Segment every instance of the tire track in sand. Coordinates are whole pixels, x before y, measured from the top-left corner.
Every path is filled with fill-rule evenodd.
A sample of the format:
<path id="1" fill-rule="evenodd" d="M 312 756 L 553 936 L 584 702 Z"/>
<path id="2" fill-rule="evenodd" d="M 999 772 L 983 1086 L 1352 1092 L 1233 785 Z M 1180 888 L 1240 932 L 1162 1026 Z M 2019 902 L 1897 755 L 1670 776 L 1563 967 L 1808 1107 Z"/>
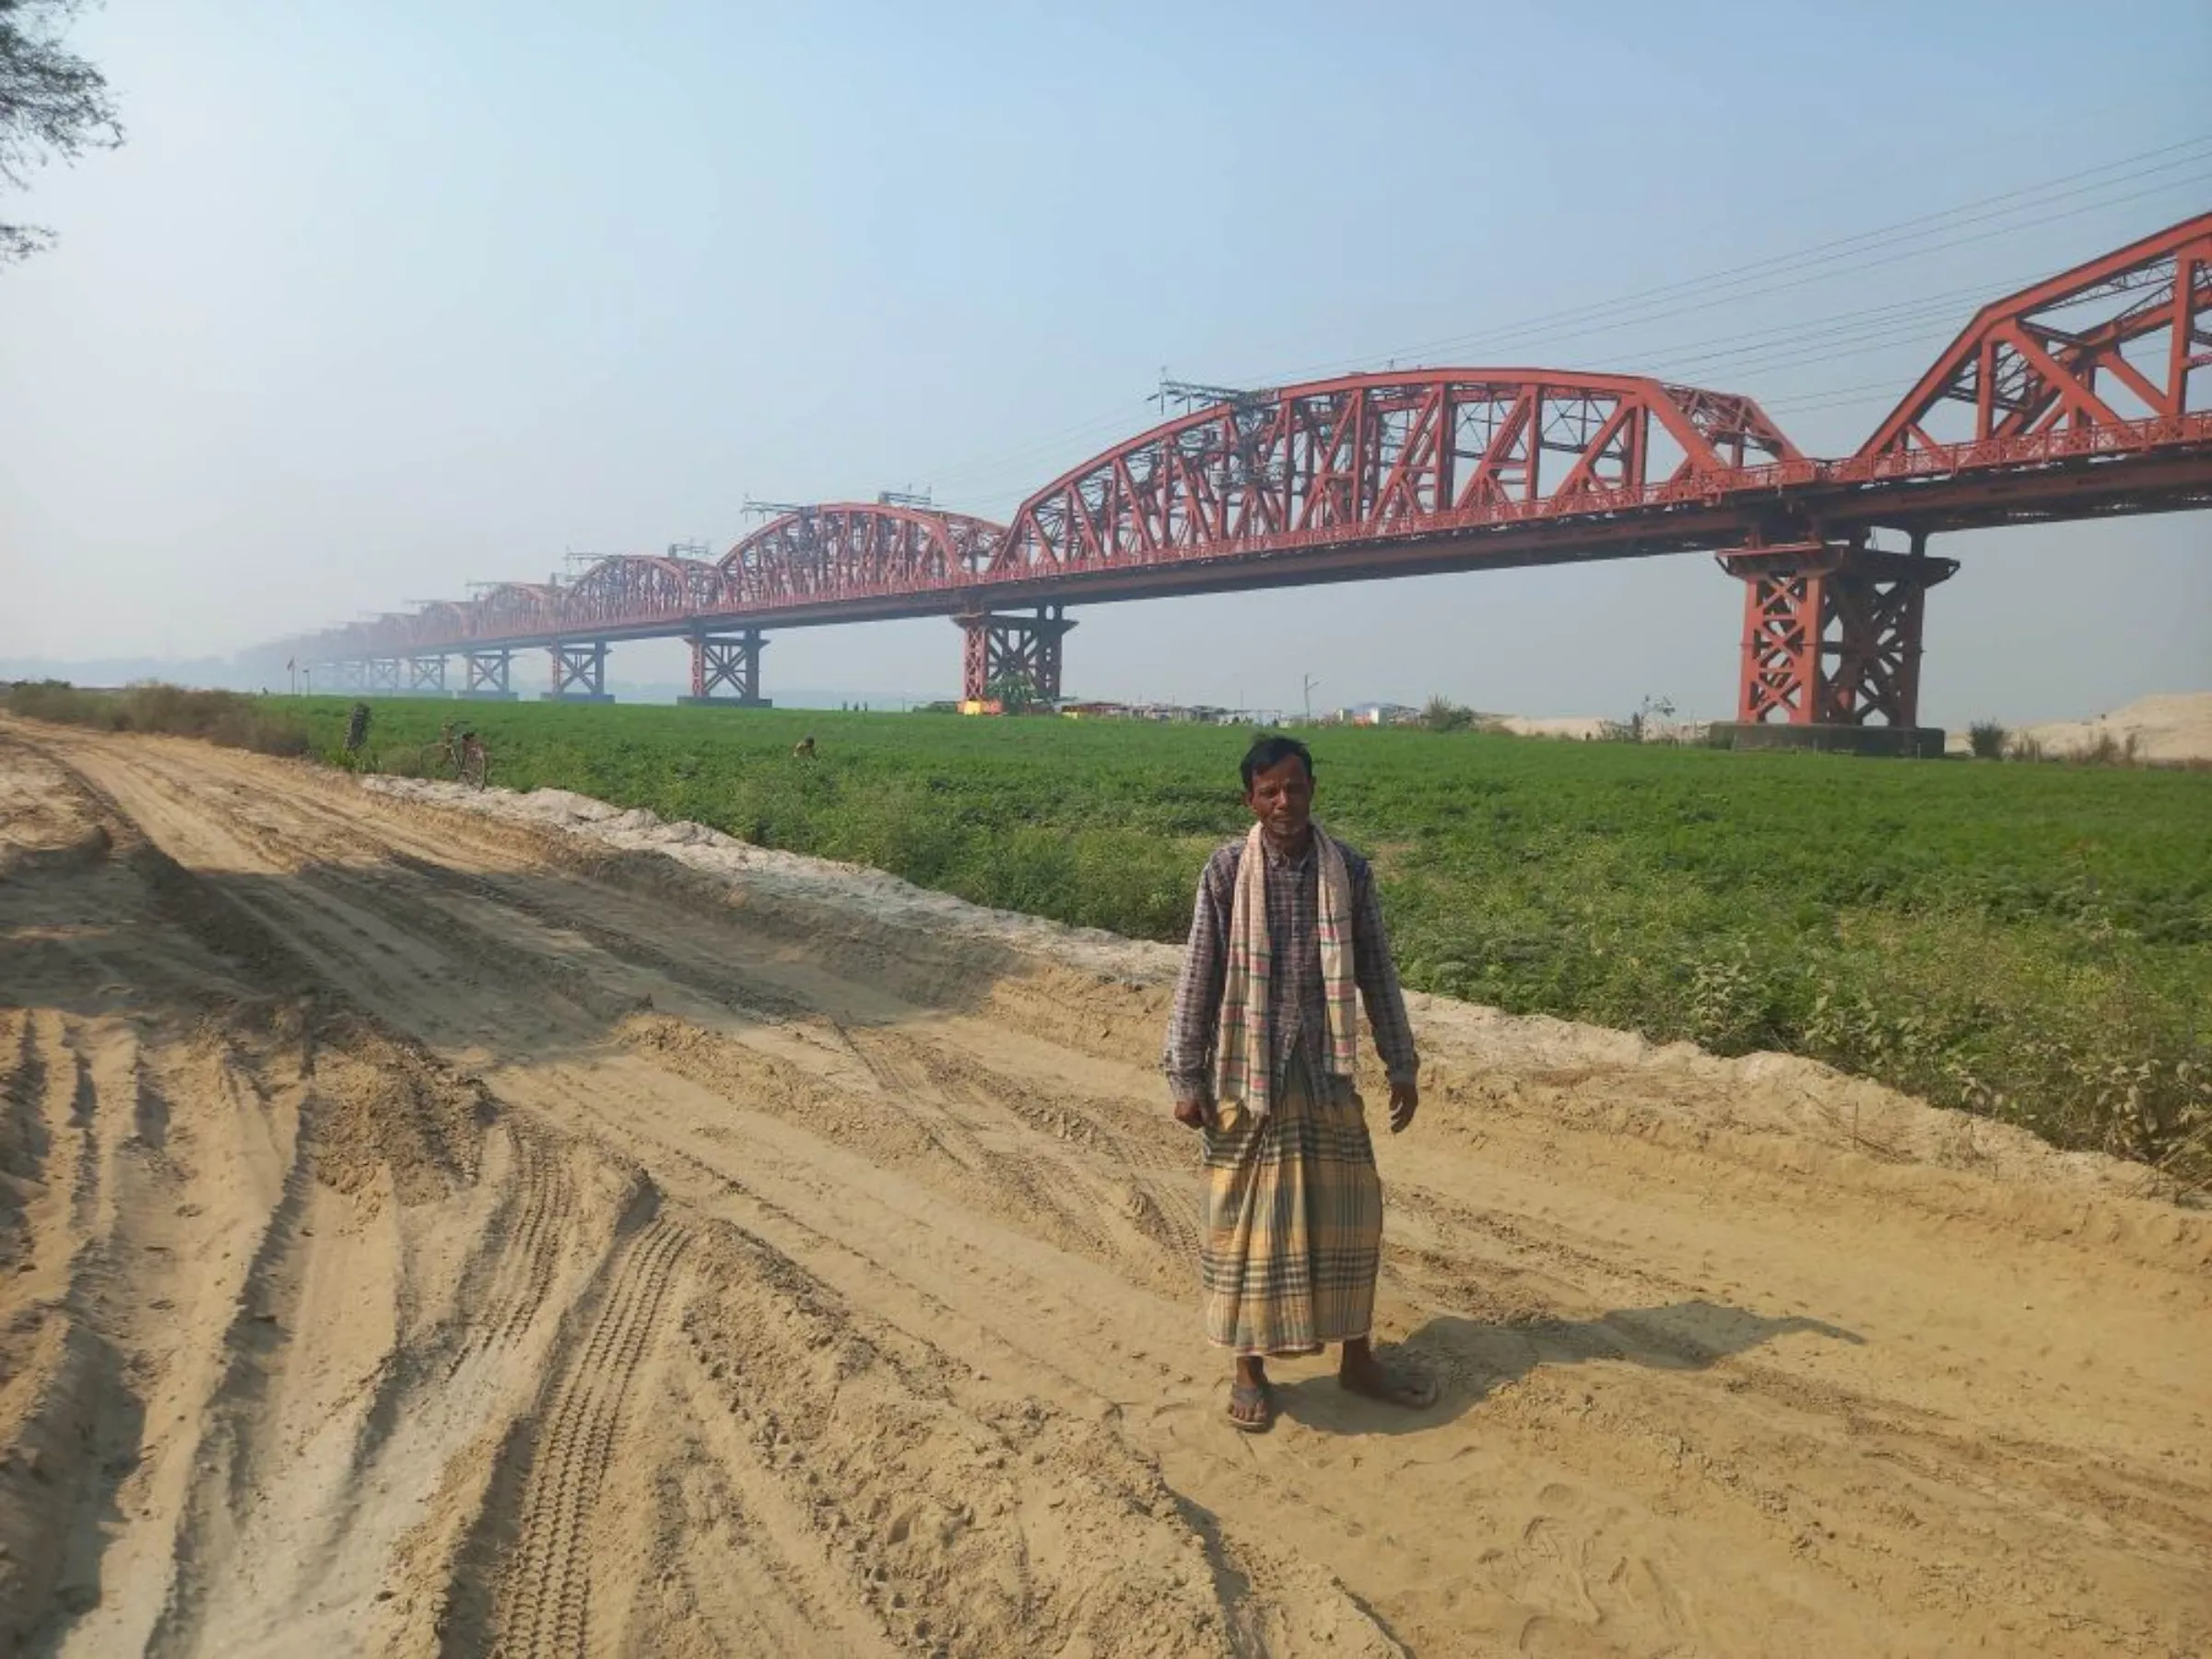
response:
<path id="1" fill-rule="evenodd" d="M 666 1218 L 655 1218 L 629 1243 L 615 1265 L 601 1307 L 577 1357 L 558 1383 L 535 1444 L 515 1539 L 498 1594 L 497 1651 L 516 1659 L 585 1653 L 589 1626 L 589 1522 L 612 1455 L 638 1366 L 654 1336 L 677 1262 L 690 1242 L 690 1234 Z"/>
<path id="2" fill-rule="evenodd" d="M 479 1355 L 511 1348 L 524 1339 L 552 1291 L 559 1266 L 566 1224 L 575 1216 L 577 1200 L 557 1154 L 535 1127 L 516 1117 L 503 1124 L 511 1156 L 509 1188 L 485 1244 L 486 1254 L 471 1287 L 470 1302 L 478 1309 L 445 1364 L 449 1377 Z"/>

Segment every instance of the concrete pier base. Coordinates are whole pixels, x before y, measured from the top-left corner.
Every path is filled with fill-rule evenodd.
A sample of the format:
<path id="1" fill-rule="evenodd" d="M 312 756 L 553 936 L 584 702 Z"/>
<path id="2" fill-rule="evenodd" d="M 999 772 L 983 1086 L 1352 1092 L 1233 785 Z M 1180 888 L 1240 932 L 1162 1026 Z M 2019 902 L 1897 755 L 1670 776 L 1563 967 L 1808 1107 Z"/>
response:
<path id="1" fill-rule="evenodd" d="M 1713 745 L 1742 750 L 1773 750 L 1794 749 L 1923 759 L 1941 759 L 1945 751 L 1946 733 L 1942 728 L 1774 724 L 1713 723 L 1709 729 Z"/>

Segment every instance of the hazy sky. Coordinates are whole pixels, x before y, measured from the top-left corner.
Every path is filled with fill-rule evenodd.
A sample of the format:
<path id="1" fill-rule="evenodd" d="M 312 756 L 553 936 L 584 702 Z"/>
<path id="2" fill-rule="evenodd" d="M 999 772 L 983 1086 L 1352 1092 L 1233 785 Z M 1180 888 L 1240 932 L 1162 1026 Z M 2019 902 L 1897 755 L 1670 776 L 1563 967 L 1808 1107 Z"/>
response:
<path id="1" fill-rule="evenodd" d="M 2212 10 L 2200 0 L 2146 0 L 2120 30 L 2062 5 L 1425 5 L 807 6 L 111 0 L 74 37 L 110 73 L 131 137 L 0 208 L 57 229 L 59 248 L 0 276 L 0 659 L 217 653 L 491 578 L 543 578 L 569 550 L 638 551 L 743 534 L 745 499 L 839 500 L 928 486 L 940 504 L 1003 518 L 1030 489 L 1158 417 L 1145 401 L 1160 373 L 1245 385 L 1382 362 L 1533 363 L 1656 372 L 1757 395 L 1808 453 L 1850 452 L 1983 300 L 2212 206 Z M 1741 592 L 1703 557 L 1085 608 L 1068 647 L 1070 691 L 1293 706 L 1308 673 L 1320 700 L 1446 692 L 1487 709 L 1619 713 L 1653 693 L 1710 715 L 1732 707 Z M 1924 719 L 2084 714 L 2150 691 L 2212 688 L 2212 513 L 1938 540 L 1966 569 L 1930 600 Z M 957 631 L 934 621 L 774 635 L 765 680 L 882 696 L 957 686 Z M 678 647 L 619 647 L 615 678 L 677 677 Z M 1838 250 L 1821 244 L 1946 212 L 1949 217 Z"/>

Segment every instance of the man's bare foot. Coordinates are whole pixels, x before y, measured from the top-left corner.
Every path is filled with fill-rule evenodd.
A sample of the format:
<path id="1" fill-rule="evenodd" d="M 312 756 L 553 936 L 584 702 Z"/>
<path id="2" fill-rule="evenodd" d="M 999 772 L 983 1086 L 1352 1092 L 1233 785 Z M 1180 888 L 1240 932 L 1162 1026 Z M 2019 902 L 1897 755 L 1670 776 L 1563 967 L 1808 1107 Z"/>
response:
<path id="1" fill-rule="evenodd" d="M 1345 1344 L 1339 1372 L 1339 1385 L 1350 1393 L 1409 1409 L 1422 1409 L 1434 1404 L 1439 1394 L 1433 1379 L 1398 1372 L 1376 1359 L 1368 1339 Z"/>
<path id="2" fill-rule="evenodd" d="M 1241 1357 L 1235 1361 L 1228 1416 L 1234 1426 L 1246 1432 L 1262 1432 L 1273 1425 L 1274 1405 L 1271 1388 L 1261 1359 Z"/>

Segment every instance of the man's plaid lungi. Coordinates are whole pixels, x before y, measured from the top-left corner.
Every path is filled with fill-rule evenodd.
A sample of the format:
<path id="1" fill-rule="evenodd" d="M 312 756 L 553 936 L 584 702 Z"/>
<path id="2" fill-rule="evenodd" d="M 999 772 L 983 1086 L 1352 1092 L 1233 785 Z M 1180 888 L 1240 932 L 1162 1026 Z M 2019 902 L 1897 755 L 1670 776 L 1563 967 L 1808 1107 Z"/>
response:
<path id="1" fill-rule="evenodd" d="M 1293 1058 L 1269 1113 L 1259 1118 L 1237 1106 L 1223 1107 L 1221 1124 L 1206 1133 L 1202 1270 L 1206 1338 L 1241 1355 L 1294 1355 L 1371 1334 L 1383 1214 L 1381 1189 L 1362 1107 L 1346 1081 L 1328 1079 L 1316 1088 L 1302 1054 Z"/>

